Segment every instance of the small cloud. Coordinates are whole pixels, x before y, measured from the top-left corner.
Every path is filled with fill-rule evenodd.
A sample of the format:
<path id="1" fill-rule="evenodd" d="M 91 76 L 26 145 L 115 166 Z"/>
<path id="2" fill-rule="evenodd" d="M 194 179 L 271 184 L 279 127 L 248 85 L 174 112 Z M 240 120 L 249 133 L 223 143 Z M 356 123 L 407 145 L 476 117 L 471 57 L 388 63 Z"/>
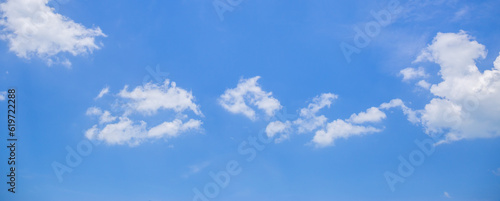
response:
<path id="1" fill-rule="evenodd" d="M 416 85 L 424 89 L 428 89 L 426 90 L 430 89 L 431 85 L 431 84 L 424 80 L 420 80 Z"/>
<path id="2" fill-rule="evenodd" d="M 320 110 L 324 108 L 329 108 L 334 100 L 338 98 L 338 95 L 330 93 L 324 93 L 320 95 L 313 98 L 312 102 L 305 108 L 300 109 L 300 116 L 297 120 L 293 121 L 294 125 L 298 125 L 298 133 L 304 133 L 313 131 L 319 127 L 323 127 L 327 121 L 327 118 L 323 115 L 316 115 Z"/>
<path id="3" fill-rule="evenodd" d="M 0 101 L 4 101 L 5 99 L 5 95 L 8 94 L 4 91 L 2 92 L 0 92 Z"/>
<path id="4" fill-rule="evenodd" d="M 184 178 L 187 178 L 202 171 L 203 169 L 207 168 L 210 164 L 210 162 L 206 161 L 199 164 L 192 165 L 187 168 L 189 168 L 189 172 L 183 175 Z"/>
<path id="5" fill-rule="evenodd" d="M 500 168 L 497 169 L 492 171 L 493 174 L 497 176 L 500 176 Z"/>
<path id="6" fill-rule="evenodd" d="M 219 100 L 219 104 L 228 111 L 235 114 L 242 114 L 249 118 L 253 120 L 257 119 L 255 110 L 248 105 L 256 107 L 261 110 L 263 110 L 268 117 L 274 116 L 276 111 L 281 109 L 282 107 L 279 101 L 272 96 L 272 92 L 267 92 L 262 89 L 257 82 L 260 77 L 261 76 L 257 76 L 252 78 L 246 79 L 241 79 L 235 88 L 227 89 L 224 94 L 220 96 Z"/>
<path id="7" fill-rule="evenodd" d="M 468 14 L 470 9 L 469 10 L 469 6 L 468 8 L 467 6 L 462 8 L 456 12 L 455 13 L 454 17 L 453 17 L 452 21 L 457 21 L 463 18 Z"/>
<path id="8" fill-rule="evenodd" d="M 444 197 L 448 198 L 452 198 L 451 197 L 448 192 L 444 192 Z"/>
<path id="9" fill-rule="evenodd" d="M 106 88 L 103 88 L 100 92 L 97 97 L 93 98 L 96 100 L 101 98 L 108 93 L 109 93 L 109 87 L 104 87 Z"/>
<path id="10" fill-rule="evenodd" d="M 280 137 L 275 140 L 276 143 L 278 143 L 284 140 L 289 138 L 289 134 L 291 130 L 291 122 L 289 121 L 283 122 L 279 121 L 275 121 L 268 124 L 265 131 L 268 137 L 273 138 L 276 134 L 280 134 L 281 133 Z"/>
<path id="11" fill-rule="evenodd" d="M 404 69 L 399 72 L 400 75 L 403 76 L 403 81 L 407 81 L 418 78 L 427 77 L 428 77 L 428 73 L 427 75 L 425 71 L 422 67 L 417 68 L 417 69 L 409 67 Z"/>
<path id="12" fill-rule="evenodd" d="M 384 119 L 386 118 L 386 114 L 375 107 L 372 107 L 368 109 L 367 108 L 366 112 L 361 112 L 357 114 L 352 114 L 348 121 L 359 124 L 367 122 L 379 122 Z"/>

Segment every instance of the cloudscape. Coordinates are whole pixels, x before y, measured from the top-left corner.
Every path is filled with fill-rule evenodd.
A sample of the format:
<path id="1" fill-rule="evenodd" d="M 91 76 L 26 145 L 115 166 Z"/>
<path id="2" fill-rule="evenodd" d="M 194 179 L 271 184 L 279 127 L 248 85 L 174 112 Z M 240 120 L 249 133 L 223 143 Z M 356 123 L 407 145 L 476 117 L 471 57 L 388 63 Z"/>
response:
<path id="1" fill-rule="evenodd" d="M 325 0 L 299 1 L 222 0 L 188 1 L 2 0 L 0 4 L 0 101 L 3 120 L 1 125 L 0 200 L 25 201 L 86 201 L 90 200 L 151 201 L 285 200 L 298 201 L 350 200 L 500 200 L 500 40 L 499 1 L 489 0 L 474 1 L 446 0 L 329 1 Z"/>

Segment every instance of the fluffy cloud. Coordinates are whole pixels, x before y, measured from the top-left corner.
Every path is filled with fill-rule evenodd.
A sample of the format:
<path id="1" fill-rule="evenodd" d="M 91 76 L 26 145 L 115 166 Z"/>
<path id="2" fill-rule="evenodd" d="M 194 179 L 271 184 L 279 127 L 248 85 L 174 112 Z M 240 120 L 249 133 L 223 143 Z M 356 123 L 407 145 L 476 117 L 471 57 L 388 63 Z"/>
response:
<path id="1" fill-rule="evenodd" d="M 335 139 L 342 138 L 347 138 L 351 136 L 358 135 L 380 132 L 382 130 L 370 126 L 366 126 L 356 125 L 352 124 L 340 119 L 338 119 L 327 124 L 326 129 L 319 130 L 316 132 L 312 142 L 316 144 L 317 147 L 324 147 L 333 144 Z"/>
<path id="2" fill-rule="evenodd" d="M 379 107 L 381 109 L 389 109 L 399 107 L 407 117 L 408 121 L 409 121 L 415 124 L 421 121 L 420 120 L 418 117 L 418 111 L 414 111 L 414 110 L 406 106 L 402 100 L 400 99 L 394 99 L 390 101 L 391 102 L 381 104 Z"/>
<path id="3" fill-rule="evenodd" d="M 349 122 L 357 123 L 358 124 L 368 122 L 380 122 L 381 120 L 386 118 L 386 114 L 375 107 L 371 107 L 365 112 L 361 112 L 358 114 L 352 114 L 350 118 L 349 117 Z"/>
<path id="4" fill-rule="evenodd" d="M 417 69 L 408 67 L 410 68 L 406 68 L 402 70 L 401 70 L 399 74 L 403 76 L 403 81 L 407 81 L 418 78 L 427 77 L 428 77 L 428 74 L 426 74 L 424 69 L 421 67 L 417 68 Z"/>
<path id="5" fill-rule="evenodd" d="M 402 100 L 398 99 L 394 99 L 389 102 L 381 104 L 379 107 L 374 107 L 368 108 L 365 112 L 361 112 L 356 114 L 352 114 L 349 119 L 337 119 L 327 124 L 326 127 L 316 131 L 314 137 L 312 141 L 317 147 L 324 147 L 328 146 L 333 145 L 335 140 L 341 138 L 347 139 L 352 136 L 362 135 L 375 133 L 380 132 L 384 129 L 378 128 L 366 124 L 373 123 L 378 123 L 385 119 L 387 115 L 381 110 L 386 110 L 399 107 L 407 117 L 409 121 L 417 124 L 418 120 L 416 112 L 409 108 L 404 104 Z"/>
<path id="6" fill-rule="evenodd" d="M 8 41 L 9 45 L 9 50 L 13 52 L 19 57 L 28 59 L 33 56 L 37 56 L 47 62 L 48 66 L 54 63 L 59 63 L 68 66 L 72 64 L 66 59 L 61 59 L 55 55 L 62 53 L 69 53 L 75 56 L 78 55 L 90 53 L 94 50 L 101 48 L 95 43 L 95 38 L 101 36 L 105 36 L 99 27 L 89 29 L 80 24 L 76 23 L 70 19 L 54 12 L 53 8 L 47 6 L 48 0 L 8 0 L 0 5 L 0 10 L 1 14 L 0 25 L 3 28 L 0 35 L 1 39 Z"/>
<path id="7" fill-rule="evenodd" d="M 104 111 L 104 112 L 99 108 L 95 107 L 91 107 L 87 109 L 86 114 L 86 115 L 91 116 L 99 116 L 99 123 L 102 124 L 110 122 L 115 121 L 117 117 L 112 116 L 110 112 L 108 111 Z"/>
<path id="8" fill-rule="evenodd" d="M 280 142 L 284 139 L 288 139 L 291 133 L 295 132 L 300 133 L 315 133 L 311 142 L 317 147 L 324 147 L 333 145 L 335 140 L 341 138 L 345 139 L 354 136 L 380 132 L 384 129 L 374 127 L 370 124 L 378 123 L 385 119 L 387 115 L 381 110 L 386 110 L 397 107 L 402 109 L 403 113 L 408 116 L 409 120 L 415 123 L 419 122 L 415 111 L 409 108 L 399 99 L 394 99 L 387 103 L 383 103 L 378 107 L 372 107 L 363 112 L 353 114 L 347 119 L 337 119 L 327 123 L 328 119 L 324 115 L 318 116 L 317 114 L 322 108 L 329 107 L 338 96 L 330 93 L 324 93 L 314 98 L 310 104 L 305 108 L 300 109 L 300 113 L 299 118 L 292 123 L 289 121 L 273 121 L 268 124 L 265 131 L 268 137 L 272 138 L 277 136 L 276 143 Z"/>
<path id="9" fill-rule="evenodd" d="M 478 59 L 485 58 L 487 53 L 484 45 L 480 44 L 462 30 L 458 33 L 438 33 L 431 44 L 426 48 L 422 52 L 417 58 L 416 62 L 429 61 L 439 64 L 440 68 L 439 74 L 443 80 L 440 83 L 434 84 L 430 87 L 430 91 L 435 97 L 427 104 L 423 110 L 419 111 L 421 115 L 420 120 L 426 131 L 429 135 L 433 135 L 441 133 L 445 133 L 445 138 L 438 143 L 444 143 L 462 139 L 485 138 L 497 137 L 500 136 L 500 104 L 497 100 L 500 100 L 500 56 L 495 60 L 493 69 L 485 70 L 481 73 L 474 62 Z"/>
<path id="10" fill-rule="evenodd" d="M 349 119 L 336 119 L 329 123 L 324 127 L 316 131 L 312 141 L 317 147 L 324 147 L 329 146 L 334 144 L 335 140 L 342 138 L 346 139 L 352 136 L 362 135 L 375 133 L 380 132 L 384 129 L 378 128 L 366 124 L 374 123 L 378 123 L 387 117 L 385 113 L 380 109 L 386 110 L 397 107 L 400 107 L 403 111 L 403 113 L 407 115 L 409 119 L 416 119 L 414 111 L 404 105 L 404 103 L 399 99 L 394 99 L 389 102 L 381 104 L 379 107 L 373 107 L 369 108 L 364 112 L 360 112 L 356 114 L 352 114 Z"/>
<path id="11" fill-rule="evenodd" d="M 261 76 L 257 76 L 252 78 L 246 79 L 240 79 L 239 83 L 238 83 L 236 88 L 231 89 L 227 89 L 224 94 L 220 96 L 219 100 L 219 104 L 228 111 L 232 113 L 238 114 L 242 114 L 251 119 L 254 120 L 256 119 L 256 112 L 249 105 L 255 106 L 259 109 L 264 111 L 267 116 L 273 116 L 276 111 L 281 109 L 282 107 L 279 101 L 272 96 L 272 92 L 263 91 L 257 82 L 260 77 Z"/>
<path id="12" fill-rule="evenodd" d="M 190 130 L 194 130 L 200 128 L 202 124 L 203 123 L 199 120 L 190 119 L 190 120 L 184 123 L 180 120 L 178 119 L 173 120 L 175 121 L 169 122 L 164 122 L 161 124 L 152 128 L 148 131 L 148 136 L 151 137 L 159 137 L 157 138 L 164 136 L 173 137 L 177 137 L 180 133 L 185 132 Z"/>
<path id="13" fill-rule="evenodd" d="M 107 110 L 103 110 L 97 107 L 92 107 L 88 108 L 86 114 L 89 116 L 97 116 L 100 123 L 93 126 L 85 132 L 85 136 L 91 140 L 100 140 L 112 145 L 117 144 L 127 144 L 131 146 L 137 146 L 142 142 L 161 138 L 168 139 L 178 137 L 180 134 L 201 129 L 202 121 L 193 119 L 188 119 L 188 115 L 182 113 L 189 110 L 199 116 L 202 115 L 198 105 L 194 104 L 194 96 L 189 92 L 176 86 L 175 82 L 170 83 L 168 79 L 161 85 L 149 83 L 144 86 L 139 86 L 129 92 L 127 86 L 117 94 L 118 99 L 113 101 L 114 105 L 110 109 L 123 109 L 121 116 L 113 116 L 111 112 Z M 164 110 L 170 110 L 176 113 L 173 121 L 166 121 L 154 126 L 148 126 L 147 120 L 133 120 L 131 116 L 137 112 L 139 117 L 151 116 Z"/>
<path id="14" fill-rule="evenodd" d="M 289 138 L 289 135 L 291 131 L 291 122 L 289 121 L 283 122 L 279 121 L 275 121 L 268 124 L 265 131 L 268 137 L 272 138 L 277 134 L 281 134 L 280 137 L 275 140 L 277 143 Z"/>
<path id="15" fill-rule="evenodd" d="M 424 89 L 429 89 L 431 85 L 431 84 L 424 80 L 420 80 L 416 85 L 423 88 Z"/>
<path id="16" fill-rule="evenodd" d="M 161 109 L 173 110 L 176 112 L 181 112 L 188 109 L 198 115 L 202 115 L 198 105 L 194 104 L 194 97 L 191 92 L 189 92 L 181 88 L 177 87 L 175 82 L 170 82 L 169 80 L 165 80 L 161 86 L 152 83 L 148 83 L 143 86 L 139 86 L 128 92 L 128 86 L 126 86 L 119 92 L 118 96 L 129 100 L 128 106 L 129 112 L 138 112 L 150 115 L 154 114 Z"/>
<path id="17" fill-rule="evenodd" d="M 324 93 L 312 99 L 312 103 L 309 104 L 307 108 L 302 108 L 300 111 L 299 118 L 293 122 L 298 128 L 298 133 L 303 133 L 310 132 L 314 130 L 319 127 L 323 127 L 327 120 L 327 118 L 323 115 L 317 116 L 318 111 L 325 107 L 329 108 L 333 101 L 339 97 L 335 94 L 329 93 Z"/>

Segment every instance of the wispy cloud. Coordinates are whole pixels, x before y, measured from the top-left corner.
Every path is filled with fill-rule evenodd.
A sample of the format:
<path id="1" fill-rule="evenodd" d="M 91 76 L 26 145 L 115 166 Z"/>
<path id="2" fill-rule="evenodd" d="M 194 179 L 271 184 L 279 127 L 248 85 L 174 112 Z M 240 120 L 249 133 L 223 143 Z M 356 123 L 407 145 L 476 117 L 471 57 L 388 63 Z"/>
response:
<path id="1" fill-rule="evenodd" d="M 100 92 L 95 98 L 95 100 L 102 98 L 103 96 L 109 93 L 109 87 L 104 87 L 106 88 L 103 88 Z"/>

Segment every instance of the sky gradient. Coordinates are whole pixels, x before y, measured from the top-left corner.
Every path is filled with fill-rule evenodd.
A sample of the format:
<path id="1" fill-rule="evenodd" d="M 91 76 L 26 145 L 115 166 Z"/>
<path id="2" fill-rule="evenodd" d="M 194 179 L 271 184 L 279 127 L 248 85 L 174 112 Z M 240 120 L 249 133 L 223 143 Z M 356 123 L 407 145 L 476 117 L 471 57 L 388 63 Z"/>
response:
<path id="1" fill-rule="evenodd" d="M 295 201 L 364 200 L 500 200 L 500 40 L 499 1 L 422 0 L 398 1 L 288 1 L 234 0 L 180 1 L 4 0 L 0 4 L 0 64 L 0 114 L 7 114 L 7 89 L 16 88 L 17 131 L 16 194 L 8 192 L 7 176 L 0 177 L 0 200 L 74 201 L 101 200 L 145 201 L 210 200 L 291 200 Z M 0 173 L 8 175 L 7 122 L 0 124 L 3 131 L 0 140 Z"/>

